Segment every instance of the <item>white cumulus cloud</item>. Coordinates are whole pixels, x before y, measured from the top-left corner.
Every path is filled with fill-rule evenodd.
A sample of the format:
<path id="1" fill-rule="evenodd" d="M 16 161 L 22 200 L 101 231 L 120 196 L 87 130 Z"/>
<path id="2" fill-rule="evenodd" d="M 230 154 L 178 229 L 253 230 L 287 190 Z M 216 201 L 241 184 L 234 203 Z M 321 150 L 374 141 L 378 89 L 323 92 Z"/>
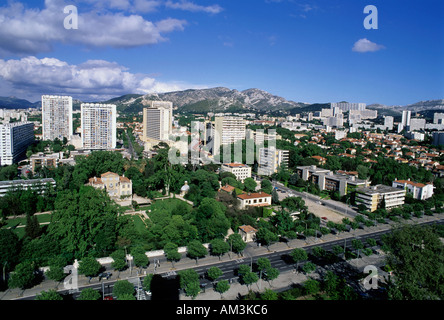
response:
<path id="1" fill-rule="evenodd" d="M 0 7 L 0 55 L 5 56 L 13 54 L 17 54 L 25 56 L 51 51 L 55 43 L 81 45 L 88 47 L 105 47 L 124 48 L 156 44 L 167 40 L 164 34 L 176 31 L 183 31 L 187 21 L 171 18 L 164 19 L 157 21 L 149 21 L 137 13 L 131 14 L 120 11 L 99 10 L 99 9 L 83 12 L 79 5 L 78 16 L 78 29 L 64 29 L 64 20 L 69 16 L 62 11 L 67 4 L 64 0 L 46 0 L 44 9 L 29 8 L 19 2 L 9 2 L 7 6 Z M 108 0 L 110 8 L 130 10 L 140 8 L 147 11 L 159 4 L 155 1 L 140 1 L 131 2 L 123 0 Z"/>
<path id="2" fill-rule="evenodd" d="M 163 82 L 144 74 L 131 73 L 127 68 L 116 63 L 103 60 L 90 60 L 77 65 L 68 63 L 55 58 L 39 58 L 31 56 L 20 59 L 0 60 L 0 80 L 7 85 L 16 96 L 30 96 L 37 97 L 43 94 L 68 94 L 80 99 L 96 99 L 103 100 L 130 93 L 144 94 L 168 92 L 189 89 L 207 88 L 206 86 L 196 85 L 175 81 Z"/>
<path id="3" fill-rule="evenodd" d="M 373 52 L 378 51 L 385 48 L 383 45 L 377 44 L 365 38 L 364 38 L 355 42 L 354 47 L 353 45 L 352 51 L 362 53 L 369 52 Z"/>

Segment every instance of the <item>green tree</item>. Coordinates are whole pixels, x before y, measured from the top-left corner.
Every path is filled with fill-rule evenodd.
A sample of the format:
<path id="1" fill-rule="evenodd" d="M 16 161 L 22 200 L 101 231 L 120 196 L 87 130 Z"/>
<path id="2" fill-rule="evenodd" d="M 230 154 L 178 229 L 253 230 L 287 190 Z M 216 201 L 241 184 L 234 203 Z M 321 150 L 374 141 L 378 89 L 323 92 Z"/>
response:
<path id="1" fill-rule="evenodd" d="M 143 287 L 145 291 L 147 291 L 151 292 L 151 286 L 152 280 L 154 276 L 153 274 L 148 274 L 148 275 L 144 277 L 143 282 Z"/>
<path id="2" fill-rule="evenodd" d="M 222 256 L 230 250 L 230 245 L 222 239 L 216 238 L 210 242 L 210 251 L 211 255 L 214 255 L 219 257 L 219 261 L 221 259 L 221 255 Z"/>
<path id="3" fill-rule="evenodd" d="M 87 255 L 91 249 L 95 248 L 97 238 L 103 231 L 109 221 L 117 222 L 118 210 L 117 206 L 103 190 L 97 190 L 90 186 L 86 186 L 77 191 L 67 191 L 59 192 L 55 204 L 55 210 L 52 214 L 52 221 L 48 228 L 49 234 L 55 237 L 65 251 L 74 254 L 77 259 Z M 117 236 L 116 223 L 110 225 L 114 226 L 114 230 L 110 230 L 107 234 L 111 243 L 115 243 Z"/>
<path id="4" fill-rule="evenodd" d="M 64 273 L 64 268 L 67 264 L 66 258 L 62 256 L 57 256 L 50 259 L 49 270 L 46 271 L 46 276 L 50 279 L 54 280 L 55 281 L 60 281 L 64 279 L 67 275 L 68 274 Z"/>
<path id="5" fill-rule="evenodd" d="M 41 291 L 39 295 L 38 293 L 35 298 L 35 300 L 63 300 L 62 296 L 54 289 L 51 289 L 47 291 Z"/>
<path id="6" fill-rule="evenodd" d="M 238 254 L 242 253 L 246 246 L 246 244 L 243 240 L 241 235 L 237 233 L 233 233 L 228 237 L 227 241 L 232 249 L 232 251 Z"/>
<path id="7" fill-rule="evenodd" d="M 101 298 L 101 294 L 98 291 L 91 288 L 86 288 L 81 291 L 79 296 L 77 300 L 88 300 L 93 301 L 98 300 Z"/>
<path id="8" fill-rule="evenodd" d="M 114 285 L 113 290 L 113 295 L 117 297 L 119 299 L 121 296 L 126 295 L 134 295 L 135 292 L 134 285 L 127 280 L 117 280 Z"/>
<path id="9" fill-rule="evenodd" d="M 15 267 L 14 272 L 9 279 L 9 288 L 15 288 L 26 289 L 31 287 L 35 284 L 36 278 L 37 265 L 32 261 L 25 261 L 20 263 Z"/>
<path id="10" fill-rule="evenodd" d="M 205 247 L 201 242 L 197 240 L 194 240 L 190 242 L 187 247 L 187 255 L 192 259 L 196 259 L 196 264 L 198 263 L 198 259 L 201 258 L 205 257 L 208 253 L 208 251 Z"/>
<path id="11" fill-rule="evenodd" d="M 303 268 L 302 268 L 305 273 L 308 274 L 312 272 L 316 269 L 316 265 L 313 263 L 309 261 L 304 264 Z"/>
<path id="12" fill-rule="evenodd" d="M 339 278 L 338 276 L 331 271 L 327 271 L 326 275 L 325 276 L 323 285 L 326 292 L 332 300 L 336 300 L 339 299 L 339 292 L 338 288 L 340 283 Z"/>
<path id="13" fill-rule="evenodd" d="M 272 204 L 278 204 L 280 203 L 279 196 L 276 190 L 277 189 L 273 189 L 271 193 L 272 199 Z"/>
<path id="14" fill-rule="evenodd" d="M 387 250 L 386 263 L 391 266 L 396 280 L 390 283 L 388 291 L 389 299 L 400 300 L 438 300 L 444 298 L 444 288 L 443 284 L 444 274 L 444 247 L 435 229 L 429 226 L 407 225 L 403 225 L 396 228 L 383 239 L 386 250 Z"/>
<path id="15" fill-rule="evenodd" d="M 306 294 L 313 295 L 317 294 L 319 292 L 320 288 L 320 282 L 316 280 L 312 279 L 308 279 L 304 284 L 304 289 L 306 293 Z"/>
<path id="16" fill-rule="evenodd" d="M 276 268 L 270 267 L 264 270 L 266 271 L 264 272 L 265 276 L 265 281 L 266 279 L 269 283 L 278 278 L 280 274 L 279 270 Z"/>
<path id="17" fill-rule="evenodd" d="M 21 251 L 21 244 L 19 239 L 16 233 L 15 233 L 10 229 L 0 229 L 0 266 L 5 273 L 8 270 L 12 270 L 19 261 L 19 257 L 17 253 Z M 5 275 L 2 271 L 2 279 L 5 279 Z"/>
<path id="18" fill-rule="evenodd" d="M 302 262 L 307 260 L 308 259 L 308 255 L 306 251 L 305 250 L 300 248 L 296 248 L 291 252 L 291 256 L 294 262 L 297 263 L 296 270 L 298 270 L 298 266 L 299 262 Z"/>
<path id="19" fill-rule="evenodd" d="M 36 238 L 41 235 L 41 230 L 40 225 L 37 219 L 37 216 L 34 215 L 32 216 L 28 213 L 26 216 L 25 236 L 26 236 L 32 239 Z"/>
<path id="20" fill-rule="evenodd" d="M 120 271 L 121 271 L 128 267 L 127 266 L 125 251 L 120 249 L 115 251 L 111 254 L 111 259 L 112 257 L 113 261 L 111 265 L 114 269 Z"/>
<path id="21" fill-rule="evenodd" d="M 221 276 L 223 275 L 223 273 L 221 269 L 217 267 L 210 267 L 207 272 L 207 276 L 214 282 L 215 281 Z"/>
<path id="22" fill-rule="evenodd" d="M 180 287 L 185 290 L 186 296 L 190 296 L 194 299 L 198 294 L 200 292 L 200 288 L 199 275 L 195 270 L 191 269 L 186 269 L 188 270 L 183 270 L 179 272 L 179 279 Z"/>
<path id="23" fill-rule="evenodd" d="M 83 274 L 87 277 L 92 277 L 96 276 L 99 272 L 101 268 L 100 264 L 95 258 L 91 257 L 84 257 L 79 263 L 79 268 L 78 270 L 79 274 Z"/>
<path id="24" fill-rule="evenodd" d="M 136 296 L 135 298 L 134 294 L 124 293 L 125 294 L 121 294 L 117 299 L 118 300 L 136 300 Z"/>
<path id="25" fill-rule="evenodd" d="M 261 300 L 278 300 L 278 294 L 272 290 L 267 288 L 266 288 L 264 292 L 261 295 Z"/>
<path id="26" fill-rule="evenodd" d="M 259 279 L 258 275 L 254 272 L 248 272 L 242 276 L 242 280 L 244 284 L 246 284 L 249 289 L 250 287 L 250 286 L 258 281 Z"/>
<path id="27" fill-rule="evenodd" d="M 263 242 L 267 247 L 268 250 L 269 248 L 269 244 L 270 246 L 272 242 L 275 242 L 279 240 L 279 239 L 278 235 L 266 228 L 260 228 L 256 234 L 256 237 L 257 241 Z"/>
<path id="28" fill-rule="evenodd" d="M 252 178 L 246 178 L 244 181 L 244 185 L 246 193 L 247 192 L 254 192 L 256 189 L 257 185 L 256 181 Z"/>
<path id="29" fill-rule="evenodd" d="M 164 250 L 167 260 L 171 262 L 174 269 L 174 262 L 180 261 L 181 257 L 181 255 L 178 251 L 178 247 L 177 244 L 169 242 L 165 245 Z"/>
<path id="30" fill-rule="evenodd" d="M 220 280 L 216 285 L 214 290 L 219 293 L 221 294 L 221 298 L 223 298 L 223 294 L 229 290 L 230 288 L 230 286 L 228 280 Z"/>

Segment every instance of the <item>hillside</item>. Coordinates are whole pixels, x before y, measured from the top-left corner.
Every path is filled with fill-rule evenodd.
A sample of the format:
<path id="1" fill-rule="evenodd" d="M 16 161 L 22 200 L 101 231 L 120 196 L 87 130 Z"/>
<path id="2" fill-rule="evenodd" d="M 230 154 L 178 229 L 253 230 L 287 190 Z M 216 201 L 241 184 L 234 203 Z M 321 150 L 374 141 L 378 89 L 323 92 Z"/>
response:
<path id="1" fill-rule="evenodd" d="M 171 101 L 178 112 L 185 113 L 229 112 L 263 112 L 279 110 L 288 110 L 306 105 L 306 104 L 289 101 L 281 97 L 273 95 L 265 91 L 257 89 L 250 89 L 242 91 L 219 87 L 208 89 L 194 89 L 158 94 L 136 95 L 127 95 L 107 101 L 107 103 L 115 103 L 121 112 L 141 112 L 144 106 L 144 101 L 156 100 Z"/>
<path id="2" fill-rule="evenodd" d="M 42 102 L 35 102 L 33 103 L 27 100 L 18 98 L 13 96 L 11 97 L 0 97 L 0 108 L 13 109 L 18 109 L 35 108 L 40 106 Z"/>

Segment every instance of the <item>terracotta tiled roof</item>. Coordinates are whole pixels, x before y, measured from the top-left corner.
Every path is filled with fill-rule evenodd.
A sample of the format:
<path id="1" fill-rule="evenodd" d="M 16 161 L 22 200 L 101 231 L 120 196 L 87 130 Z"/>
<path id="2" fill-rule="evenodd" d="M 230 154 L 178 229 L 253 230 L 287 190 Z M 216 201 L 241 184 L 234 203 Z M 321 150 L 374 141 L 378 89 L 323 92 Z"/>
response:
<path id="1" fill-rule="evenodd" d="M 268 194 L 263 192 L 260 192 L 256 193 L 245 193 L 238 195 L 238 198 L 245 200 L 247 199 L 251 199 L 267 197 L 271 197 L 272 196 Z"/>
<path id="2" fill-rule="evenodd" d="M 250 233 L 257 232 L 257 229 L 254 228 L 249 225 L 242 225 L 244 226 L 240 226 L 239 229 L 240 229 L 246 233 Z"/>
<path id="3" fill-rule="evenodd" d="M 234 187 L 230 185 L 227 185 L 220 188 L 220 189 L 225 191 L 229 193 L 232 193 L 235 188 L 236 187 Z"/>

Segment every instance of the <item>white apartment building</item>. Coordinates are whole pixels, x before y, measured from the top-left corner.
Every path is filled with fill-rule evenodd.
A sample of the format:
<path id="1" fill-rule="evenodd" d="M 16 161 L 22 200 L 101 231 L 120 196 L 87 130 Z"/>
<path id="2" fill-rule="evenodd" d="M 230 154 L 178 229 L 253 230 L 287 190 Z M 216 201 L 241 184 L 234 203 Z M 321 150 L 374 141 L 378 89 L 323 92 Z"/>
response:
<path id="1" fill-rule="evenodd" d="M 369 211 L 372 212 L 378 209 L 378 208 L 384 201 L 385 205 L 385 209 L 391 209 L 395 207 L 401 206 L 404 204 L 406 191 L 403 189 L 387 186 L 381 184 L 373 186 L 365 187 L 356 189 L 356 202 L 359 203 L 364 204 Z"/>
<path id="2" fill-rule="evenodd" d="M 444 113 L 434 113 L 433 122 L 433 124 L 444 124 Z"/>
<path id="3" fill-rule="evenodd" d="M 389 130 L 393 130 L 394 122 L 394 117 L 392 116 L 384 116 L 384 126 Z"/>
<path id="4" fill-rule="evenodd" d="M 4 197 L 8 191 L 18 189 L 29 190 L 27 189 L 35 190 L 39 194 L 43 194 L 48 183 L 55 188 L 56 184 L 55 180 L 51 178 L 46 178 L 44 179 L 38 179 L 22 180 L 4 181 L 0 181 L 0 197 Z"/>
<path id="5" fill-rule="evenodd" d="M 410 179 L 406 180 L 400 180 L 394 179 L 396 180 L 392 182 L 392 187 L 405 190 L 412 194 L 415 199 L 420 200 L 425 200 L 433 196 L 433 190 L 434 188 L 432 183 L 426 184 L 410 181 Z"/>
<path id="6" fill-rule="evenodd" d="M 96 149 L 112 149 L 116 148 L 116 106 L 112 104 L 101 104 L 85 103 L 81 105 L 81 128 L 82 148 L 91 150 Z"/>
<path id="7" fill-rule="evenodd" d="M 244 140 L 246 137 L 246 121 L 244 118 L 236 117 L 215 117 L 214 144 L 213 150 L 213 154 L 219 154 L 220 146 L 234 143 L 240 140 Z"/>
<path id="8" fill-rule="evenodd" d="M 401 123 L 403 127 L 410 126 L 411 115 L 411 111 L 405 110 L 403 111 L 402 112 L 402 119 Z"/>
<path id="9" fill-rule="evenodd" d="M 148 107 L 143 109 L 143 137 L 144 141 L 154 140 L 161 141 L 167 141 L 170 139 L 170 135 L 172 135 L 173 107 L 172 102 L 164 101 L 148 101 Z"/>
<path id="10" fill-rule="evenodd" d="M 355 103 L 343 102 L 340 102 L 336 103 L 331 103 L 331 109 L 338 108 L 343 111 L 345 112 L 353 110 L 359 110 L 361 111 L 366 110 L 366 104 L 364 103 Z"/>
<path id="11" fill-rule="evenodd" d="M 31 145 L 34 141 L 34 124 L 31 122 L 16 122 L 12 123 L 0 125 L 0 165 L 12 165 L 20 160 L 25 157 L 26 151 L 29 145 Z"/>
<path id="12" fill-rule="evenodd" d="M 245 164 L 237 163 L 225 163 L 221 165 L 221 172 L 229 172 L 235 175 L 237 180 L 239 180 L 243 183 L 245 179 L 251 177 L 251 167 Z"/>
<path id="13" fill-rule="evenodd" d="M 57 138 L 61 140 L 65 137 L 69 140 L 73 131 L 72 108 L 72 97 L 68 96 L 42 95 L 42 136 L 43 140 L 49 140 L 53 141 Z"/>
<path id="14" fill-rule="evenodd" d="M 417 118 L 412 118 L 410 119 L 410 123 L 408 126 L 408 130 L 411 131 L 419 130 L 423 130 L 425 129 L 426 121 L 425 119 Z"/>
<path id="15" fill-rule="evenodd" d="M 273 174 L 273 173 L 277 173 L 279 167 L 286 166 L 288 167 L 289 150 L 285 150 L 277 149 L 272 147 L 270 148 L 260 148 L 259 153 L 259 158 L 258 165 L 259 163 L 258 172 L 259 175 L 265 175 L 269 176 Z"/>

